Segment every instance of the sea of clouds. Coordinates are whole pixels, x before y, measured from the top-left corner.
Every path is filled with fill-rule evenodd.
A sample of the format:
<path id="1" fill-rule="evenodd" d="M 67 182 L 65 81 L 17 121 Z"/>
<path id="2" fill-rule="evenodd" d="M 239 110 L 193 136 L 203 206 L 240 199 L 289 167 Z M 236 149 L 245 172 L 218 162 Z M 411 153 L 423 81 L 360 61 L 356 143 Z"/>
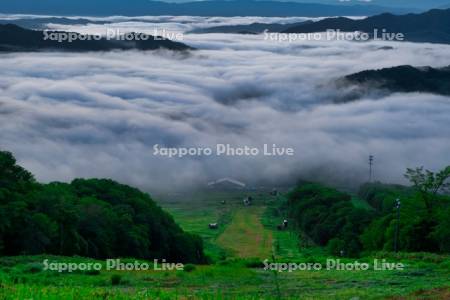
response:
<path id="1" fill-rule="evenodd" d="M 0 54 L 0 149 L 13 152 L 21 164 L 34 173 L 39 181 L 69 181 L 77 177 L 107 177 L 151 191 L 201 186 L 210 180 L 222 177 L 233 177 L 252 183 L 263 181 L 274 185 L 300 178 L 324 181 L 339 185 L 354 186 L 368 179 L 368 155 L 375 155 L 375 178 L 380 181 L 404 183 L 403 174 L 407 167 L 424 166 L 431 169 L 440 169 L 450 163 L 450 98 L 428 94 L 397 94 L 364 98 L 357 101 L 337 104 L 335 100 L 349 92 L 333 84 L 336 79 L 358 71 L 406 64 L 439 67 L 450 65 L 450 46 L 391 42 L 300 41 L 292 43 L 264 40 L 264 35 L 186 34 L 183 42 L 198 49 L 188 54 L 160 51 L 153 52 L 63 53 L 56 52 Z M 295 157 L 200 157 L 166 158 L 153 155 L 153 145 L 158 144 L 170 147 L 214 147 L 218 143 L 228 143 L 237 146 L 261 147 L 264 143 L 295 148 Z M 104 29 L 97 24 L 90 26 L 70 26 L 71 30 L 94 33 Z M 121 22 L 113 24 L 121 28 L 137 26 Z M 181 29 L 183 23 L 178 21 L 170 26 Z M 393 46 L 393 50 L 384 50 L 383 46 Z M 138 27 L 153 26 L 140 22 Z M 191 23 L 186 30 L 195 28 Z M 201 25 L 211 20 L 201 20 Z"/>

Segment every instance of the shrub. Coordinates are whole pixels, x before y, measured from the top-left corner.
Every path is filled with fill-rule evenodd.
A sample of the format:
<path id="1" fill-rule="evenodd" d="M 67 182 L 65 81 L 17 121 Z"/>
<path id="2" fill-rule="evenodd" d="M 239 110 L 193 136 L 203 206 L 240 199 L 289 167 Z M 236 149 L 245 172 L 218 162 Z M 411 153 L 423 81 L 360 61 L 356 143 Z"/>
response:
<path id="1" fill-rule="evenodd" d="M 192 264 L 186 264 L 184 267 L 184 271 L 187 272 L 191 272 L 195 270 L 196 268 L 196 266 Z"/>
<path id="2" fill-rule="evenodd" d="M 255 258 L 251 258 L 253 259 L 248 259 L 244 261 L 244 266 L 247 268 L 263 268 L 264 266 L 263 262 L 259 259 Z"/>
<path id="3" fill-rule="evenodd" d="M 122 276 L 117 274 L 115 274 L 111 276 L 111 284 L 114 286 L 119 285 L 122 281 Z"/>
<path id="4" fill-rule="evenodd" d="M 95 276 L 100 274 L 100 271 L 98 270 L 93 269 L 85 271 L 85 273 L 84 274 L 88 275 Z"/>
<path id="5" fill-rule="evenodd" d="M 31 273 L 38 273 L 42 271 L 43 270 L 43 266 L 39 263 L 29 263 L 26 268 L 26 272 Z"/>

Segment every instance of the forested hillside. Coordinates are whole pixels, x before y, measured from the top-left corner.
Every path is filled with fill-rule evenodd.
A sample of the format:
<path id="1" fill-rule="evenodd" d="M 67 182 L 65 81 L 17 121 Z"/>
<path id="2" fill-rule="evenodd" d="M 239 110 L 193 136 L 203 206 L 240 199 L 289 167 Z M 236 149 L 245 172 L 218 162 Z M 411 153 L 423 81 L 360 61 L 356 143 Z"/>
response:
<path id="1" fill-rule="evenodd" d="M 36 182 L 32 174 L 17 164 L 12 154 L 7 152 L 0 152 L 0 255 L 49 254 L 71 256 L 76 255 L 97 258 L 130 257 L 146 259 L 160 258 L 178 262 L 190 262 L 201 263 L 205 261 L 202 241 L 200 237 L 186 233 L 176 224 L 171 216 L 156 205 L 150 196 L 134 188 L 107 179 L 76 179 L 71 184 L 59 183 L 41 184 Z"/>
<path id="2" fill-rule="evenodd" d="M 301 183 L 290 193 L 288 203 L 288 210 L 297 224 L 297 228 L 309 236 L 316 244 L 327 247 L 330 252 L 336 255 L 353 256 L 358 256 L 365 251 L 391 251 L 395 249 L 396 232 L 398 224 L 398 251 L 409 252 L 425 252 L 446 253 L 450 252 L 450 196 L 440 192 L 450 174 L 450 167 L 438 173 L 427 173 L 420 168 L 415 170 L 408 170 L 406 175 L 413 183 L 413 187 L 376 183 L 364 184 L 359 191 L 359 201 L 365 201 L 370 205 L 370 209 L 359 208 L 353 204 L 351 195 L 318 184 L 308 183 Z M 397 198 L 400 202 L 401 207 L 397 208 Z"/>

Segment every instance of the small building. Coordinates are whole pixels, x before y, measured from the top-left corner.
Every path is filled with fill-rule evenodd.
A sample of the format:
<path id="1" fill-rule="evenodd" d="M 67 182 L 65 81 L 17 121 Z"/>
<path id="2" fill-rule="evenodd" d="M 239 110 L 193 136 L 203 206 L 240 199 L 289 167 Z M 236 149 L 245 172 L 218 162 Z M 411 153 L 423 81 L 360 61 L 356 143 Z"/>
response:
<path id="1" fill-rule="evenodd" d="M 216 223 L 211 223 L 207 226 L 209 226 L 209 229 L 218 229 L 218 224 Z"/>
<path id="2" fill-rule="evenodd" d="M 282 224 L 277 225 L 277 229 L 281 231 L 282 230 L 286 229 L 288 226 L 288 220 L 284 219 Z"/>
<path id="3" fill-rule="evenodd" d="M 243 203 L 245 206 L 249 206 L 252 205 L 253 199 L 251 196 L 249 196 L 243 199 Z"/>
<path id="4" fill-rule="evenodd" d="M 240 181 L 230 178 L 226 177 L 228 178 L 223 178 L 213 181 L 212 181 L 207 184 L 209 188 L 221 190 L 242 190 L 246 188 L 246 184 Z"/>

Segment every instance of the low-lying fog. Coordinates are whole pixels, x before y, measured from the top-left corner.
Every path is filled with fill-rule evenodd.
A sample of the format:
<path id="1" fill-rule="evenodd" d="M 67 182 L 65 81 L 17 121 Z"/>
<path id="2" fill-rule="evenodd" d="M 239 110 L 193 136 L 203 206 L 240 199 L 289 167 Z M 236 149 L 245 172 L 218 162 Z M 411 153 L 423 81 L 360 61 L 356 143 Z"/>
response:
<path id="1" fill-rule="evenodd" d="M 405 168 L 423 165 L 431 169 L 439 169 L 450 163 L 450 98 L 427 94 L 397 94 L 375 99 L 365 99 L 343 104 L 334 104 L 334 100 L 347 91 L 336 89 L 332 81 L 342 76 L 363 70 L 407 64 L 438 67 L 450 65 L 450 46 L 425 44 L 383 42 L 305 41 L 290 43 L 264 40 L 264 35 L 186 34 L 183 42 L 199 49 L 187 55 L 163 51 L 154 52 L 64 53 L 51 52 L 45 53 L 0 54 L 0 149 L 13 152 L 21 164 L 33 172 L 40 181 L 69 181 L 76 177 L 108 177 L 151 191 L 197 186 L 221 177 L 232 177 L 249 182 L 268 181 L 275 184 L 300 177 L 353 186 L 368 179 L 368 155 L 375 155 L 375 178 L 380 181 L 402 183 Z M 202 157 L 166 158 L 153 155 L 153 146 L 157 144 L 173 147 L 214 147 L 219 143 L 262 148 L 263 144 L 276 144 L 281 147 L 293 147 L 296 155 L 283 157 Z M 174 28 L 181 28 L 190 18 L 185 16 L 184 23 L 170 24 Z M 140 23 L 128 26 L 140 28 L 152 25 Z M 91 33 L 103 28 L 97 24 L 94 30 L 88 26 Z M 382 50 L 382 46 L 393 46 L 394 50 Z M 79 26 L 78 30 L 85 32 L 87 27 Z"/>

